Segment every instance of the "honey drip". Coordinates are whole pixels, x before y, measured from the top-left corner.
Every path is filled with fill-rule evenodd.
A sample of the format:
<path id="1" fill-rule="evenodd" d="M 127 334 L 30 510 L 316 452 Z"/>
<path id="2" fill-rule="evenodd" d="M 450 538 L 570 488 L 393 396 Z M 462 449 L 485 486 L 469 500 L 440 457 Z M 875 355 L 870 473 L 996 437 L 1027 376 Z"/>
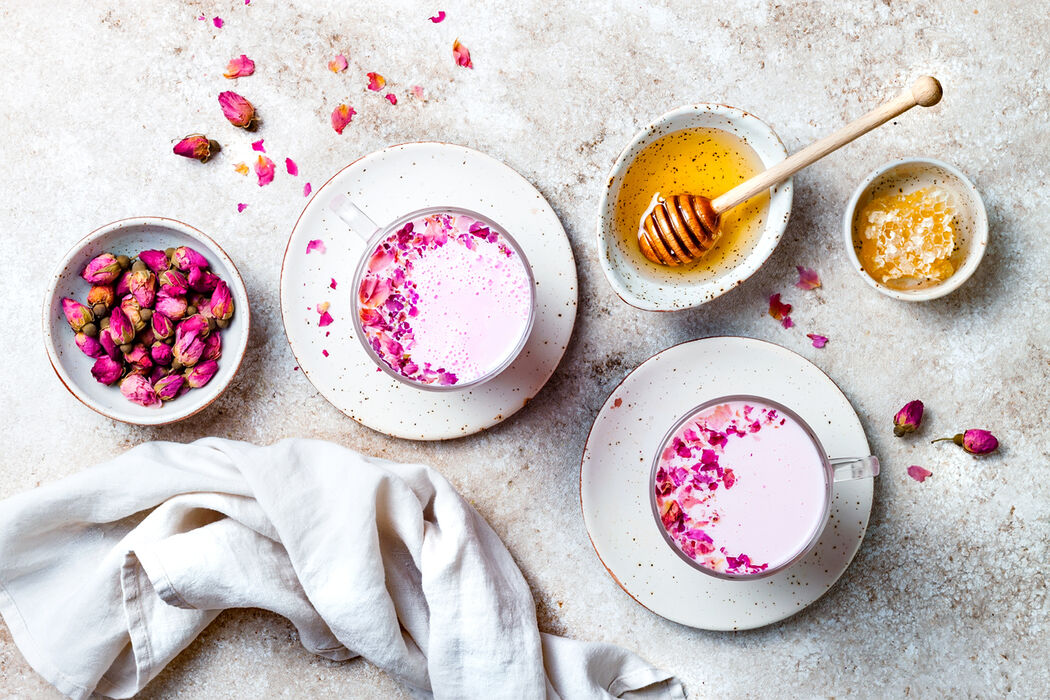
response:
<path id="1" fill-rule="evenodd" d="M 955 246 L 954 220 L 957 214 L 951 193 L 934 185 L 907 194 L 895 193 L 875 197 L 863 207 L 857 220 L 860 233 L 860 260 L 865 270 L 877 280 L 890 287 L 899 289 L 912 288 L 918 284 L 943 281 L 955 272 L 950 258 Z"/>

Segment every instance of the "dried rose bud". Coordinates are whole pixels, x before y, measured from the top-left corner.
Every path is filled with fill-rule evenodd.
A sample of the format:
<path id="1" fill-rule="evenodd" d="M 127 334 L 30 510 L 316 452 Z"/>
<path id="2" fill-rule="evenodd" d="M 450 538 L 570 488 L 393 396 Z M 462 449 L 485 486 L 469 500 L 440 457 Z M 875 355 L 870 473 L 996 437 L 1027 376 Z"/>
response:
<path id="1" fill-rule="evenodd" d="M 92 284 L 109 284 L 117 280 L 122 271 L 122 269 L 116 257 L 108 253 L 103 253 L 90 261 L 81 274 L 82 278 Z"/>
<path id="2" fill-rule="evenodd" d="M 134 297 L 142 307 L 151 307 L 154 301 L 156 292 L 156 277 L 153 272 L 147 270 L 137 271 L 132 273 L 128 281 L 129 289 Z"/>
<path id="3" fill-rule="evenodd" d="M 949 438 L 941 438 L 931 441 L 934 443 L 940 441 L 952 441 L 957 445 L 962 446 L 965 451 L 973 455 L 986 455 L 994 452 L 999 448 L 999 443 L 997 439 L 991 432 L 981 429 L 969 429 L 964 432 Z"/>
<path id="4" fill-rule="evenodd" d="M 191 299 L 191 303 L 197 308 L 198 314 L 207 319 L 214 319 L 210 306 L 210 294 L 196 294 Z"/>
<path id="5" fill-rule="evenodd" d="M 217 360 L 221 357 L 222 351 L 222 345 L 221 334 L 216 332 L 209 335 L 205 341 L 205 347 L 200 360 Z"/>
<path id="6" fill-rule="evenodd" d="M 164 251 L 151 249 L 140 252 L 138 257 L 154 272 L 158 274 L 168 269 L 170 265 L 169 260 Z"/>
<path id="7" fill-rule="evenodd" d="M 155 314 L 159 313 L 173 320 L 182 319 L 186 312 L 187 306 L 186 300 L 179 296 L 169 296 L 162 291 L 156 296 L 154 310 Z"/>
<path id="8" fill-rule="evenodd" d="M 896 414 L 893 419 L 894 425 L 894 434 L 899 437 L 917 430 L 921 423 L 925 406 L 921 400 L 913 400 L 904 405 Z"/>
<path id="9" fill-rule="evenodd" d="M 183 246 L 176 248 L 171 258 L 172 265 L 178 269 L 187 272 L 193 267 L 202 268 L 206 268 L 210 265 L 207 260 L 202 254 L 190 247 Z"/>
<path id="10" fill-rule="evenodd" d="M 93 358 L 99 358 L 106 355 L 106 351 L 102 346 L 99 340 L 91 337 L 79 331 L 75 336 L 75 342 L 78 348 L 87 356 Z"/>
<path id="11" fill-rule="evenodd" d="M 148 407 L 158 406 L 161 402 L 151 384 L 148 378 L 137 374 L 130 374 L 121 382 L 120 387 L 121 394 L 130 401 Z"/>
<path id="12" fill-rule="evenodd" d="M 158 365 L 155 365 L 152 371 L 147 376 L 148 380 L 150 381 L 151 385 L 155 385 L 159 381 L 170 373 L 170 368 Z"/>
<path id="13" fill-rule="evenodd" d="M 152 345 L 157 339 L 152 329 L 151 324 L 147 323 L 145 328 L 137 334 L 137 341 L 148 347 Z M 142 312 L 147 312 L 150 310 L 146 309 Z"/>
<path id="14" fill-rule="evenodd" d="M 174 146 L 173 151 L 176 155 L 196 159 L 203 163 L 207 161 L 213 154 L 218 152 L 222 149 L 217 142 L 209 139 L 205 136 L 201 134 L 192 134 L 183 138 Z"/>
<path id="15" fill-rule="evenodd" d="M 212 360 L 202 362 L 188 370 L 185 374 L 187 384 L 192 388 L 199 388 L 204 386 L 211 380 L 218 370 L 218 365 L 216 361 Z"/>
<path id="16" fill-rule="evenodd" d="M 68 323 L 75 332 L 80 332 L 86 324 L 94 322 L 94 317 L 92 311 L 85 306 L 70 298 L 63 298 L 61 302 L 62 309 Z"/>
<path id="17" fill-rule="evenodd" d="M 146 320 L 141 317 L 142 306 L 134 295 L 128 295 L 123 298 L 120 303 L 120 308 L 132 325 L 136 333 L 142 330 L 146 325 Z"/>
<path id="18" fill-rule="evenodd" d="M 129 269 L 121 275 L 116 283 L 115 292 L 116 299 L 122 298 L 130 293 L 129 280 L 132 273 Z"/>
<path id="19" fill-rule="evenodd" d="M 132 366 L 131 369 L 133 373 L 148 374 L 153 367 L 153 363 L 150 351 L 141 343 L 136 343 L 130 352 L 124 353 L 125 360 Z"/>
<path id="20" fill-rule="evenodd" d="M 155 337 L 162 340 L 170 337 L 174 331 L 174 325 L 171 319 L 162 313 L 155 311 L 151 318 L 151 327 Z"/>
<path id="21" fill-rule="evenodd" d="M 135 333 L 134 327 L 121 307 L 116 307 L 111 311 L 110 320 L 109 333 L 115 345 L 119 346 L 130 342 L 134 339 Z"/>
<path id="22" fill-rule="evenodd" d="M 242 96 L 232 91 L 224 91 L 218 95 L 218 100 L 224 115 L 232 124 L 250 131 L 254 129 L 256 122 L 255 110 L 252 104 Z"/>
<path id="23" fill-rule="evenodd" d="M 155 382 L 153 387 L 158 397 L 163 401 L 169 401 L 177 397 L 187 380 L 181 375 L 173 374 L 164 377 Z"/>
<path id="24" fill-rule="evenodd" d="M 181 332 L 177 327 L 175 342 L 173 346 L 173 356 L 175 361 L 186 367 L 190 367 L 198 362 L 204 350 L 204 343 L 196 333 L 189 333 Z"/>
<path id="25" fill-rule="evenodd" d="M 194 314 L 176 325 L 176 339 L 181 335 L 192 334 L 198 335 L 203 340 L 209 334 L 210 328 L 205 318 L 198 314 Z"/>
<path id="26" fill-rule="evenodd" d="M 155 341 L 150 348 L 150 354 L 151 358 L 156 365 L 170 366 L 173 358 L 172 346 L 160 341 Z"/>
<path id="27" fill-rule="evenodd" d="M 121 360 L 122 358 L 119 348 L 113 340 L 109 328 L 100 330 L 98 338 L 100 344 L 107 355 L 112 359 L 117 360 Z"/>
<path id="28" fill-rule="evenodd" d="M 228 286 L 225 282 L 220 280 L 213 293 L 210 302 L 210 307 L 211 315 L 217 320 L 227 320 L 231 318 L 234 310 L 232 296 Z"/>
<path id="29" fill-rule="evenodd" d="M 169 296 L 185 296 L 189 290 L 189 286 L 187 278 L 183 273 L 175 269 L 170 269 L 159 273 L 158 278 L 161 291 Z"/>
<path id="30" fill-rule="evenodd" d="M 97 359 L 91 370 L 92 376 L 99 382 L 108 385 L 115 383 L 120 378 L 123 371 L 123 363 L 108 356 L 104 356 Z"/>
<path id="31" fill-rule="evenodd" d="M 88 305 L 102 304 L 110 308 L 115 302 L 114 286 L 110 285 L 94 285 L 89 291 L 87 298 Z"/>
<path id="32" fill-rule="evenodd" d="M 218 276 L 202 268 L 196 267 L 191 267 L 187 275 L 187 278 L 190 288 L 201 293 L 210 293 L 215 289 L 220 279 Z"/>

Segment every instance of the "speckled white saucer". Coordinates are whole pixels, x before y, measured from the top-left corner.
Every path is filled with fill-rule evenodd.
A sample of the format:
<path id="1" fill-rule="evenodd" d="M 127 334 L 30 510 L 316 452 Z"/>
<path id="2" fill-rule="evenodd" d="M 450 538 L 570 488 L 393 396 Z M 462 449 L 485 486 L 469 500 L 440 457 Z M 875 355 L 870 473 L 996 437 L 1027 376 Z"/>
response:
<path id="1" fill-rule="evenodd" d="M 743 630 L 770 624 L 793 615 L 822 596 L 844 572 L 863 541 L 872 505 L 873 479 L 862 479 L 836 483 L 829 521 L 814 550 L 796 564 L 773 576 L 753 581 L 726 581 L 704 574 L 683 561 L 663 538 L 651 508 L 649 493 L 652 461 L 667 430 L 683 415 L 707 399 L 736 394 L 759 395 L 789 406 L 813 428 L 831 458 L 861 456 L 871 454 L 860 421 L 845 395 L 822 370 L 794 352 L 768 342 L 738 337 L 714 337 L 684 343 L 660 352 L 636 368 L 610 395 L 594 422 L 582 457 L 580 491 L 585 524 L 599 558 L 617 583 L 635 600 L 658 615 L 688 626 L 711 630 Z"/>
<path id="2" fill-rule="evenodd" d="M 328 400 L 350 417 L 371 428 L 393 436 L 418 440 L 448 439 L 475 433 L 502 421 L 525 406 L 552 375 L 569 342 L 577 308 L 577 278 L 573 254 L 560 220 L 539 191 L 514 170 L 492 157 L 461 146 L 430 142 L 394 145 L 365 156 L 340 171 L 313 195 L 291 233 L 281 272 L 281 306 L 286 333 L 301 370 Z M 480 385 L 460 391 L 430 392 L 414 388 L 382 372 L 354 336 L 352 280 L 365 246 L 327 206 L 336 193 L 346 194 L 372 221 L 383 226 L 405 213 L 433 206 L 455 206 L 483 213 L 511 234 L 521 247 L 533 270 L 536 287 L 536 318 L 528 342 L 513 364 L 496 377 Z M 328 301 L 333 324 L 319 328 L 316 305 Z M 308 242 L 322 239 L 326 252 L 307 252 Z"/>

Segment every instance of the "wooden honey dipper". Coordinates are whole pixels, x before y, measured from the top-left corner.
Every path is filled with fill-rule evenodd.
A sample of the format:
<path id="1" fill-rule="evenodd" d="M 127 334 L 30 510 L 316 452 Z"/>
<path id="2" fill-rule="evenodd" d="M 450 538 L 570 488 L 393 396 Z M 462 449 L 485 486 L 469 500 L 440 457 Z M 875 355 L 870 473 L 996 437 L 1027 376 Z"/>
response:
<path id="1" fill-rule="evenodd" d="M 928 107 L 938 103 L 942 95 L 941 85 L 935 78 L 924 75 L 893 99 L 852 122 L 712 200 L 700 195 L 684 194 L 665 199 L 658 193 L 642 218 L 638 234 L 639 247 L 647 259 L 658 264 L 673 266 L 689 263 L 704 255 L 712 248 L 720 234 L 720 217 L 726 211 L 790 177 L 799 171 L 841 147 L 917 105 Z"/>

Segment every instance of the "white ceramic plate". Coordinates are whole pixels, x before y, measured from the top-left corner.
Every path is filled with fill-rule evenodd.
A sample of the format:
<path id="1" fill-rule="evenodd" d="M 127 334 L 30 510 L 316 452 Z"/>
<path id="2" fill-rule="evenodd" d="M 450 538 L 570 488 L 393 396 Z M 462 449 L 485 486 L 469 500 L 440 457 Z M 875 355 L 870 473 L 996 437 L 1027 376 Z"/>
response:
<path id="1" fill-rule="evenodd" d="M 585 446 L 581 468 L 581 500 L 585 524 L 597 554 L 617 583 L 636 601 L 661 616 L 691 627 L 712 630 L 750 629 L 783 620 L 820 598 L 844 572 L 863 540 L 872 504 L 873 479 L 836 483 L 829 522 L 812 553 L 780 573 L 756 581 L 728 581 L 709 576 L 689 566 L 665 542 L 652 513 L 648 491 L 652 461 L 663 437 L 677 419 L 705 400 L 733 394 L 748 394 L 769 398 L 789 406 L 811 426 L 832 458 L 869 455 L 869 448 L 860 421 L 845 395 L 819 368 L 789 350 L 767 342 L 737 337 L 713 337 L 685 343 L 665 350 L 640 365 L 613 391 L 597 416 Z"/>
<path id="2" fill-rule="evenodd" d="M 439 143 L 412 143 L 392 146 L 363 157 L 340 171 L 314 194 L 292 231 L 282 266 L 281 301 L 285 330 L 300 368 L 325 397 L 347 415 L 370 428 L 397 437 L 420 440 L 449 439 L 474 433 L 498 423 L 521 409 L 549 379 L 560 360 L 570 338 L 577 308 L 577 279 L 573 254 L 561 223 L 541 193 L 513 169 L 491 157 L 465 147 Z M 491 381 L 459 392 L 428 392 L 399 382 L 377 368 L 354 335 L 352 277 L 365 246 L 327 206 L 334 195 L 345 194 L 375 223 L 383 226 L 403 214 L 432 206 L 456 206 L 483 213 L 511 234 L 523 250 L 534 272 L 536 287 L 536 318 L 529 340 L 514 363 Z M 333 324 L 319 328 L 317 303 L 329 301 Z M 305 251 L 310 240 L 323 240 L 326 253 Z"/>

